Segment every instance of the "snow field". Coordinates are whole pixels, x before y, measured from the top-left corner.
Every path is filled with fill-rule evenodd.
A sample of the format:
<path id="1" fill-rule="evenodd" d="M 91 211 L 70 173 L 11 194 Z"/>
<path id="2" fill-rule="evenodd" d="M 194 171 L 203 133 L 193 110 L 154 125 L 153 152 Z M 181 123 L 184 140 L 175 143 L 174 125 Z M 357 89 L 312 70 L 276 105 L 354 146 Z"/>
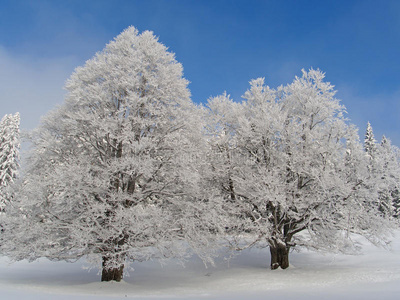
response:
<path id="1" fill-rule="evenodd" d="M 102 283 L 96 270 L 84 270 L 85 262 L 81 260 L 75 263 L 53 262 L 44 259 L 31 263 L 25 261 L 9 264 L 7 258 L 0 258 L 0 288 L 4 299 L 77 299 L 158 299 L 312 299 L 398 299 L 400 291 L 400 232 L 398 232 L 390 250 L 381 249 L 365 244 L 362 255 L 324 254 L 309 251 L 295 252 L 291 253 L 291 267 L 286 270 L 269 270 L 269 249 L 252 249 L 244 251 L 229 261 L 229 265 L 223 258 L 217 260 L 216 267 L 205 268 L 202 262 L 196 258 L 189 260 L 184 268 L 174 261 L 169 261 L 163 266 L 154 261 L 133 264 L 134 271 L 130 271 L 121 283 L 112 282 Z"/>

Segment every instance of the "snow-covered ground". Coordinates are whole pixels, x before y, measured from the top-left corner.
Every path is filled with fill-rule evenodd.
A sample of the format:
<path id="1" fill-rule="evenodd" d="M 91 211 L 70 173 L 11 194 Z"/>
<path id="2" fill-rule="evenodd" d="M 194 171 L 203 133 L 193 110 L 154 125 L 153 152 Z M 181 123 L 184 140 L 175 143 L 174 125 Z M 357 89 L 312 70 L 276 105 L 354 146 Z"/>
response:
<path id="1" fill-rule="evenodd" d="M 268 270 L 269 256 L 268 249 L 254 249 L 245 251 L 231 260 L 229 265 L 222 259 L 218 260 L 216 267 L 205 268 L 199 259 L 191 259 L 184 268 L 171 261 L 163 267 L 157 262 L 133 263 L 134 270 L 120 283 L 101 283 L 96 270 L 88 271 L 82 268 L 85 264 L 81 261 L 75 263 L 51 262 L 44 259 L 33 263 L 21 262 L 9 264 L 7 258 L 0 258 L 0 299 L 8 299 L 91 299 L 124 299 L 128 298 L 145 299 L 276 299 L 391 299 L 400 299 L 400 232 L 397 233 L 390 251 L 366 245 L 361 256 L 353 256 L 315 253 L 307 251 L 291 253 L 291 267 L 286 270 Z"/>

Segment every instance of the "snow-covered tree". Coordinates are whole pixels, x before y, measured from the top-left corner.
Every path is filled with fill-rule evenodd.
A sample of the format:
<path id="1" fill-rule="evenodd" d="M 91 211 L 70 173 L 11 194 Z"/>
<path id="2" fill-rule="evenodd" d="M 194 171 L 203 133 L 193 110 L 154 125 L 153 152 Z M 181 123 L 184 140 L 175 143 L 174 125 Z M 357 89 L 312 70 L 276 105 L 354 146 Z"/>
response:
<path id="1" fill-rule="evenodd" d="M 238 152 L 237 143 L 237 131 L 239 124 L 238 118 L 241 118 L 243 106 L 239 103 L 233 102 L 229 95 L 225 94 L 209 99 L 207 107 L 205 135 L 209 146 L 208 151 L 209 173 L 202 178 L 207 184 L 207 188 L 210 198 L 216 201 L 221 201 L 224 208 L 225 221 L 223 226 L 229 231 L 236 226 L 235 222 L 231 223 L 229 221 L 230 214 L 236 215 L 241 214 L 241 210 L 236 206 L 243 204 L 239 201 L 236 201 L 238 197 L 234 184 L 234 175 L 241 163 L 237 156 Z"/>
<path id="2" fill-rule="evenodd" d="M 392 192 L 393 206 L 393 216 L 398 219 L 400 218 L 400 188 L 398 187 Z M 397 163 L 398 168 L 399 167 L 398 171 L 400 174 L 400 149 L 397 147 L 392 145 L 391 150 L 392 153 Z M 400 176 L 399 174 L 396 176 Z M 399 185 L 399 180 L 398 183 Z"/>
<path id="3" fill-rule="evenodd" d="M 363 236 L 376 245 L 384 245 L 393 225 L 390 221 L 390 216 L 380 213 L 378 181 L 375 176 L 371 176 L 370 167 L 371 160 L 370 156 L 365 154 L 365 145 L 359 142 L 356 128 L 354 126 L 349 134 L 353 137 L 347 141 L 346 149 L 345 162 L 342 175 L 344 182 L 342 189 L 346 201 L 343 206 L 345 209 L 341 214 L 345 223 L 347 217 L 346 238 L 351 237 L 350 233 L 357 233 Z"/>
<path id="4" fill-rule="evenodd" d="M 367 125 L 364 142 L 364 148 L 366 152 L 371 158 L 375 156 L 377 150 L 376 149 L 376 139 L 375 141 L 373 130 L 371 125 L 369 121 L 367 124 Z"/>
<path id="5" fill-rule="evenodd" d="M 265 86 L 263 79 L 252 80 L 250 90 L 244 94 L 243 112 L 241 116 L 236 117 L 235 142 L 235 165 L 229 169 L 230 179 L 234 188 L 234 201 L 242 204 L 231 204 L 240 209 L 237 228 L 239 234 L 255 237 L 252 243 L 268 244 L 271 254 L 271 268 L 287 268 L 289 264 L 289 252 L 293 247 L 302 246 L 333 251 L 345 251 L 352 243 L 345 232 L 358 232 L 372 239 L 382 237 L 384 225 L 372 210 L 369 203 L 377 200 L 377 194 L 369 191 L 363 180 L 367 172 L 362 147 L 354 130 L 344 117 L 345 109 L 334 96 L 333 86 L 323 80 L 325 75 L 317 70 L 311 70 L 285 87 L 274 89 Z M 352 213 L 357 213 L 357 218 L 353 218 Z M 354 170 L 358 174 L 350 174 Z"/>
<path id="6" fill-rule="evenodd" d="M 236 119 L 236 109 L 240 104 L 233 102 L 230 98 L 226 93 L 222 95 L 208 100 L 208 109 L 206 135 L 209 145 L 209 152 L 210 166 L 214 171 L 209 179 L 209 184 L 213 186 L 217 186 L 220 191 L 233 201 L 235 197 L 233 184 L 231 176 L 232 170 L 234 163 L 234 158 L 231 157 L 235 148 L 235 132 L 237 120 Z"/>
<path id="7" fill-rule="evenodd" d="M 40 128 L 33 133 L 30 163 L 18 195 L 20 200 L 18 210 L 23 212 L 24 218 L 10 218 L 7 224 L 11 242 L 3 246 L 3 251 L 17 259 L 45 257 L 57 260 L 75 259 L 84 256 L 96 263 L 101 257 L 103 281 L 122 280 L 124 266 L 127 260 L 145 260 L 151 258 L 181 257 L 185 255 L 187 244 L 206 261 L 210 258 L 209 251 L 214 247 L 208 240 L 209 233 L 218 225 L 209 201 L 204 198 L 201 177 L 203 144 L 201 113 L 191 101 L 186 79 L 182 78 L 182 67 L 150 31 L 140 33 L 131 26 L 118 36 L 82 67 L 78 67 L 67 82 L 66 87 L 68 93 L 64 104 L 45 117 Z M 208 221 L 202 222 L 206 209 Z"/>
<path id="8" fill-rule="evenodd" d="M 378 144 L 374 137 L 373 130 L 371 125 L 368 121 L 364 142 L 364 148 L 368 165 L 368 175 L 369 189 L 378 191 L 379 197 L 374 205 L 379 207 L 379 212 L 387 216 L 391 216 L 396 215 L 395 211 L 394 202 L 396 201 L 399 182 L 399 164 L 395 156 L 393 148 L 390 141 L 384 135 L 380 144 Z"/>
<path id="9" fill-rule="evenodd" d="M 20 142 L 19 131 L 20 117 L 19 113 L 12 115 L 5 115 L 2 119 L 0 123 L 0 211 L 3 211 L 7 201 L 9 200 L 10 195 L 7 190 L 10 185 L 17 177 L 19 169 L 19 154 Z"/>
<path id="10" fill-rule="evenodd" d="M 377 157 L 374 159 L 378 161 L 379 169 L 378 168 L 379 173 L 377 177 L 376 182 L 379 194 L 379 207 L 381 212 L 388 215 L 393 216 L 398 216 L 398 193 L 400 189 L 400 168 L 399 163 L 396 157 L 390 140 L 383 136 L 381 143 L 377 148 Z"/>

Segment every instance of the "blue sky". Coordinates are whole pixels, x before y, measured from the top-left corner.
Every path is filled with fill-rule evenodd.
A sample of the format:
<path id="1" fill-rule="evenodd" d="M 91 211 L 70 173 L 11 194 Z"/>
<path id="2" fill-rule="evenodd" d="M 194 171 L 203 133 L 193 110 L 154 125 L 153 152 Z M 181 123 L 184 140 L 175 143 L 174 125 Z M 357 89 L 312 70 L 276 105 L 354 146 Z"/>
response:
<path id="1" fill-rule="evenodd" d="M 360 129 L 363 137 L 367 121 L 371 122 L 376 137 L 379 141 L 383 133 L 400 147 L 400 1 L 267 1 L 247 0 L 225 1 L 213 0 L 129 1 L 73 0 L 32 1 L 0 0 L 0 115 L 20 111 L 22 129 L 31 129 L 38 125 L 39 118 L 63 100 L 63 85 L 74 69 L 90 58 L 125 28 L 132 25 L 141 30 L 152 30 L 169 49 L 176 53 L 177 60 L 183 64 L 185 77 L 191 82 L 190 87 L 194 102 L 204 102 L 211 96 L 215 96 L 227 91 L 235 100 L 240 101 L 252 78 L 265 77 L 267 84 L 273 87 L 291 82 L 296 75 L 301 75 L 301 69 L 319 68 L 326 73 L 326 77 L 338 90 L 337 96 L 347 108 L 349 117 Z"/>

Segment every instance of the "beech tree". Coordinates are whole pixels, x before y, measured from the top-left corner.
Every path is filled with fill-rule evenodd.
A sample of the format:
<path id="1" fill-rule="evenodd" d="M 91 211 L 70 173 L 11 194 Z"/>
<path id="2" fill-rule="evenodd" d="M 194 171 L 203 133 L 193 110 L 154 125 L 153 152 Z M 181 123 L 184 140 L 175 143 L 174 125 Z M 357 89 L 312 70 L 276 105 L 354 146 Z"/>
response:
<path id="1" fill-rule="evenodd" d="M 20 117 L 19 113 L 12 115 L 5 115 L 0 122 L 0 211 L 3 211 L 10 196 L 8 188 L 15 180 L 17 177 L 19 169 L 19 160 L 20 162 L 19 153 L 20 144 L 19 131 Z"/>
<path id="2" fill-rule="evenodd" d="M 229 176 L 225 176 L 225 186 L 229 186 L 233 196 L 224 198 L 238 204 L 230 205 L 240 209 L 236 216 L 238 236 L 254 236 L 253 241 L 249 245 L 266 243 L 270 247 L 272 269 L 289 267 L 289 249 L 301 246 L 332 251 L 346 251 L 353 245 L 348 233 L 359 233 L 378 243 L 384 236 L 388 225 L 377 216 L 372 204 L 378 197 L 376 190 L 370 190 L 367 182 L 367 165 L 358 136 L 344 117 L 345 109 L 334 96 L 333 86 L 323 80 L 325 75 L 317 70 L 311 70 L 285 87 L 272 89 L 264 85 L 264 79 L 251 80 L 251 86 L 244 96 L 246 101 L 241 104 L 241 110 L 235 118 L 227 118 L 226 114 L 221 114 L 222 124 L 235 124 L 234 138 L 235 144 L 231 151 L 236 160 L 233 167 L 229 168 Z"/>
<path id="3" fill-rule="evenodd" d="M 242 118 L 243 107 L 241 103 L 236 103 L 226 94 L 209 99 L 207 106 L 206 125 L 205 135 L 209 146 L 208 151 L 209 172 L 202 177 L 207 186 L 208 197 L 216 202 L 221 203 L 221 213 L 224 217 L 222 226 L 229 233 L 236 231 L 239 224 L 236 221 L 236 217 L 240 218 L 247 208 L 241 208 L 242 204 L 246 206 L 242 201 L 237 200 L 241 197 L 237 193 L 234 180 L 234 177 L 241 165 L 241 161 L 238 155 L 237 139 L 238 135 L 236 131 L 239 129 L 239 122 L 238 118 Z"/>
<path id="4" fill-rule="evenodd" d="M 201 179 L 203 139 L 201 135 L 203 126 L 200 111 L 191 101 L 186 79 L 182 78 L 182 67 L 149 30 L 140 34 L 132 26 L 119 35 L 82 67 L 78 67 L 66 83 L 67 95 L 64 104 L 43 118 L 42 124 L 32 135 L 33 146 L 23 184 L 18 192 L 19 202 L 14 216 L 9 218 L 7 226 L 11 242 L 3 246 L 3 251 L 16 259 L 35 259 L 41 257 L 58 260 L 76 259 L 85 256 L 93 263 L 98 263 L 101 257 L 102 271 L 102 281 L 121 280 L 126 261 L 139 261 L 151 258 L 185 257 L 188 244 L 204 261 L 209 261 L 214 244 L 209 241 L 209 232 L 218 226 L 213 210 L 208 207 L 209 203 L 203 196 Z M 208 212 L 208 222 L 203 222 L 204 210 Z M 18 212 L 22 211 L 24 216 L 18 218 Z"/>

